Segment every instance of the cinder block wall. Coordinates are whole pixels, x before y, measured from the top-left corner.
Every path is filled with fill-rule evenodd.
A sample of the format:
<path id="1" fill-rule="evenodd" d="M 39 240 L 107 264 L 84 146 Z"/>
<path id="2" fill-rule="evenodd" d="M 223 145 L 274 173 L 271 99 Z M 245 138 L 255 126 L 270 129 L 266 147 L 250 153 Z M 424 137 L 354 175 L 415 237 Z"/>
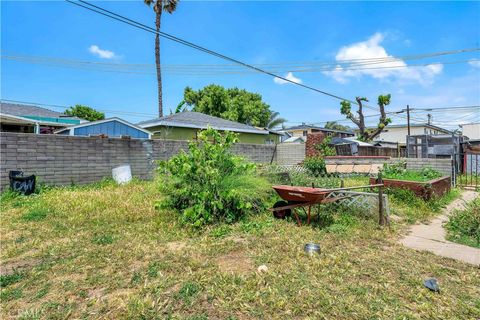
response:
<path id="1" fill-rule="evenodd" d="M 285 143 L 277 145 L 276 160 L 277 164 L 282 165 L 295 165 L 299 164 L 303 162 L 305 158 L 305 144 L 301 143 Z"/>
<path id="2" fill-rule="evenodd" d="M 111 177 L 111 171 L 114 167 L 130 163 L 133 175 L 142 179 L 151 178 L 155 167 L 155 160 L 166 160 L 188 146 L 188 141 L 158 140 L 129 140 L 114 138 L 80 137 L 57 135 L 40 135 L 17 133 L 0 133 L 0 187 L 2 191 L 9 183 L 8 174 L 10 170 L 21 170 L 28 174 L 36 174 L 39 182 L 55 185 L 82 184 L 95 182 L 107 177 Z M 264 163 L 270 163 L 274 157 L 275 145 L 238 144 L 233 147 L 233 152 L 255 162 Z"/>
<path id="3" fill-rule="evenodd" d="M 452 159 L 442 159 L 420 158 L 408 158 L 404 160 L 406 160 L 407 164 L 407 169 L 412 170 L 421 170 L 422 168 L 429 167 L 438 171 L 445 175 L 451 176 L 452 172 Z"/>

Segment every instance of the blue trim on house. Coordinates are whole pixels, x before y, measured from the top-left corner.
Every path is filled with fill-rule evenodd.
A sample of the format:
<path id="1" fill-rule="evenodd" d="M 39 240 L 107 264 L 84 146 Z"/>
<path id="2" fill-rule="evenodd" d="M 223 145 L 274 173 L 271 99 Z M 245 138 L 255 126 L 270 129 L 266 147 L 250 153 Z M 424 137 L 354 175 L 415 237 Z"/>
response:
<path id="1" fill-rule="evenodd" d="M 82 136 L 97 135 L 104 134 L 110 137 L 130 136 L 131 138 L 144 139 L 149 139 L 149 134 L 116 120 L 112 120 L 107 122 L 99 123 L 85 124 L 84 126 L 76 128 L 66 129 L 67 130 L 73 130 L 73 135 L 78 136 Z"/>

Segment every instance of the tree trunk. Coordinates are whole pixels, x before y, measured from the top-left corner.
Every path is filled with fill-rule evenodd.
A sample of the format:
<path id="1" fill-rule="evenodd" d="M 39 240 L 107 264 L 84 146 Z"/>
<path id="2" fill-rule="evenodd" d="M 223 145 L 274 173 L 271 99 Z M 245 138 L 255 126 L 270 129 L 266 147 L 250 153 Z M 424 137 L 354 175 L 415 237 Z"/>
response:
<path id="1" fill-rule="evenodd" d="M 162 8 L 158 8 L 158 10 L 156 10 L 156 29 L 157 33 L 155 39 L 155 49 L 156 71 L 157 75 L 158 97 L 158 107 L 159 117 L 163 117 L 163 110 L 162 87 L 161 69 L 160 60 L 160 38 L 159 33 L 161 24 L 161 20 Z M 157 3 L 159 2 L 158 0 Z"/>

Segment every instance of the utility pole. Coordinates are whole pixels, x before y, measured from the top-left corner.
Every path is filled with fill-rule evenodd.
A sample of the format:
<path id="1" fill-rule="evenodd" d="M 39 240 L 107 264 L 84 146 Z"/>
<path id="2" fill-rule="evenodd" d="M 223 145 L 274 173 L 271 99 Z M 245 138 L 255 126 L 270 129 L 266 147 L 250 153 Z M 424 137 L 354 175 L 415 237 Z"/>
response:
<path id="1" fill-rule="evenodd" d="M 408 135 L 409 137 L 411 133 L 410 130 L 410 108 L 408 104 L 407 106 L 407 125 Z"/>

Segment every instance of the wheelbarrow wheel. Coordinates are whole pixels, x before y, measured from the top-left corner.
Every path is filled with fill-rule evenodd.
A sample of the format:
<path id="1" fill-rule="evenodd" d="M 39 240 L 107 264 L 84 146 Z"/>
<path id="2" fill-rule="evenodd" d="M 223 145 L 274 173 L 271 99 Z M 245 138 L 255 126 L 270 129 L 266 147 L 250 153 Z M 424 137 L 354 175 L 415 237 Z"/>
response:
<path id="1" fill-rule="evenodd" d="M 273 213 L 274 217 L 278 219 L 284 219 L 291 216 L 292 210 L 290 209 L 285 209 L 283 210 L 274 211 Z M 279 201 L 278 201 L 274 204 L 273 208 L 277 208 L 282 207 L 289 205 L 289 203 L 285 201 L 281 200 Z"/>

